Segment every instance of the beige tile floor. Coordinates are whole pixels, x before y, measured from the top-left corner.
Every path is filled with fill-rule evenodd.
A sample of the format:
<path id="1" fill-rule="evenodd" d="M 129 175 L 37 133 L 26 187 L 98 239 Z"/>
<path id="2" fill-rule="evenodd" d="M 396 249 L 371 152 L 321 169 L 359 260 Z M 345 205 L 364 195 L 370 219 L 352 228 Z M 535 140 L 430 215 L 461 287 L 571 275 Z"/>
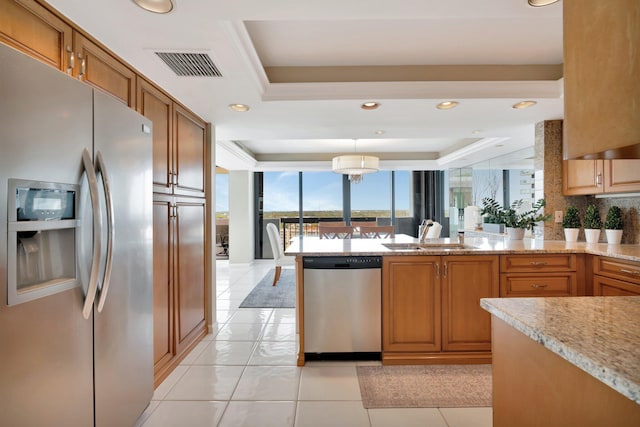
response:
<path id="1" fill-rule="evenodd" d="M 229 261 L 217 261 L 217 323 L 215 329 L 188 355 L 177 369 L 156 389 L 151 403 L 138 422 L 137 426 L 152 427 L 268 427 L 320 427 L 324 426 L 339 427 L 489 427 L 492 423 L 492 408 L 441 408 L 365 409 L 362 405 L 356 371 L 356 364 L 352 362 L 312 362 L 301 368 L 296 366 L 295 309 L 239 309 L 238 305 L 271 267 L 273 262 L 257 261 L 251 265 L 229 265 Z"/>

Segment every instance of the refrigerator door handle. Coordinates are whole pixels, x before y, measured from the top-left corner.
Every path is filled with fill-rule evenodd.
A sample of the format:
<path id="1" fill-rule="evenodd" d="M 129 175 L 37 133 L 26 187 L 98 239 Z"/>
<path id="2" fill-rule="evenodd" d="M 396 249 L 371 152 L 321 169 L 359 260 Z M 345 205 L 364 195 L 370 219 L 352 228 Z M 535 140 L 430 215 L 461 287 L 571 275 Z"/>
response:
<path id="1" fill-rule="evenodd" d="M 99 231 L 102 226 L 102 217 L 100 208 L 97 179 L 92 160 L 88 150 L 85 148 L 82 154 L 83 167 L 87 176 L 92 209 L 93 221 L 93 252 L 88 286 L 83 306 L 82 312 L 84 319 L 89 319 L 94 303 L 98 285 L 101 250 L 101 233 L 96 231 L 96 227 Z"/>
<path id="2" fill-rule="evenodd" d="M 101 173 L 105 197 L 108 230 L 107 237 L 106 261 L 103 282 L 99 296 L 97 309 L 100 313 L 104 306 L 110 283 L 110 277 L 112 272 L 113 252 L 114 228 L 114 223 L 113 200 L 108 174 L 101 152 L 99 150 L 96 155 L 96 170 Z"/>

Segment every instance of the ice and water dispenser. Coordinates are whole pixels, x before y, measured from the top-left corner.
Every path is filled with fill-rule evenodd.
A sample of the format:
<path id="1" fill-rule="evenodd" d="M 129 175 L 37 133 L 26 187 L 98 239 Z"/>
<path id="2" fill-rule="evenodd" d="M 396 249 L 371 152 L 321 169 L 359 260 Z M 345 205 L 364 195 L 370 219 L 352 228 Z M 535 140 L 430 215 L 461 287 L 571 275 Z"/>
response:
<path id="1" fill-rule="evenodd" d="M 78 209 L 79 185 L 9 179 L 8 199 L 8 305 L 15 305 L 53 294 L 77 286 L 79 282 L 76 261 L 78 222 Z"/>

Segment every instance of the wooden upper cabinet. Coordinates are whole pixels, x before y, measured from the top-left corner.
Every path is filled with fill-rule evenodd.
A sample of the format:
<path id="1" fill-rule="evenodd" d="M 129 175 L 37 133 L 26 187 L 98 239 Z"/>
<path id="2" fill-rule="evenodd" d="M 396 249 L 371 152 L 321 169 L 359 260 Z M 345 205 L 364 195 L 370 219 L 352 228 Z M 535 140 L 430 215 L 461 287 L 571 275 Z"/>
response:
<path id="1" fill-rule="evenodd" d="M 174 104 L 174 139 L 173 170 L 174 194 L 197 196 L 204 196 L 205 189 L 206 153 L 206 123 L 187 110 L 176 104 Z"/>
<path id="2" fill-rule="evenodd" d="M 0 42 L 13 47 L 61 71 L 66 71 L 68 66 L 68 60 L 72 46 L 72 27 L 39 4 L 32 0 L 0 0 Z"/>
<path id="3" fill-rule="evenodd" d="M 564 160 L 563 165 L 563 195 L 588 195 L 606 193 L 635 192 L 640 191 L 640 159 L 628 159 L 606 160 L 599 159 L 597 160 Z"/>
<path id="4" fill-rule="evenodd" d="M 564 159 L 573 159 L 592 154 L 598 154 L 631 146 L 635 148 L 628 158 L 638 158 L 637 154 L 640 150 L 640 85 L 639 81 L 640 59 L 640 0 L 617 0 L 609 3 L 599 0 L 563 1 L 564 81 Z"/>
<path id="5" fill-rule="evenodd" d="M 149 82 L 142 78 L 138 77 L 137 84 L 137 111 L 152 121 L 153 125 L 153 176 L 154 192 L 159 193 L 172 193 L 171 180 L 173 156 L 173 101 L 166 94 Z"/>
<path id="6" fill-rule="evenodd" d="M 74 32 L 73 40 L 75 59 L 75 66 L 73 70 L 73 75 L 83 81 L 112 95 L 131 108 L 135 108 L 135 92 L 136 76 L 135 72 L 95 43 L 78 32 Z"/>
<path id="7" fill-rule="evenodd" d="M 635 159 L 621 160 L 604 160 L 604 193 L 625 192 L 636 192 L 640 191 L 640 160 Z M 636 125 L 640 128 L 640 122 Z"/>
<path id="8" fill-rule="evenodd" d="M 603 186 L 603 160 L 565 160 L 563 163 L 563 195 L 585 195 L 601 193 Z"/>

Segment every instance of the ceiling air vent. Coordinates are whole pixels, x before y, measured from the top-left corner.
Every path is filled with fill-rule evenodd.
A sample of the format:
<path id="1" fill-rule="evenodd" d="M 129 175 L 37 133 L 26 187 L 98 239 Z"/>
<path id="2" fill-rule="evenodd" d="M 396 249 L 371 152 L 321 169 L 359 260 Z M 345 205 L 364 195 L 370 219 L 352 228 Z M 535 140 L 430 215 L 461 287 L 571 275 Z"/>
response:
<path id="1" fill-rule="evenodd" d="M 211 59 L 207 54 L 197 53 L 188 53 L 154 52 L 179 76 L 222 77 L 222 75 Z"/>

